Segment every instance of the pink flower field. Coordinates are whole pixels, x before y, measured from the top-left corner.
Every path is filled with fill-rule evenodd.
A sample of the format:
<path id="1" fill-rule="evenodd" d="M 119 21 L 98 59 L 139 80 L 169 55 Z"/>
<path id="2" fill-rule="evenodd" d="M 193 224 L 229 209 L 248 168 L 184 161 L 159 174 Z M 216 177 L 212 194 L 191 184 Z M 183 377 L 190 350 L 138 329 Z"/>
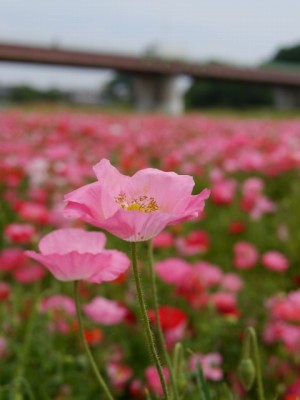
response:
<path id="1" fill-rule="evenodd" d="M 125 114 L 118 115 L 41 112 L 0 111 L 0 187 L 1 197 L 0 220 L 2 234 L 0 241 L 0 399 L 32 400 L 159 399 L 211 400 L 224 399 L 272 399 L 297 400 L 300 393 L 300 120 L 219 118 L 191 115 L 180 117 Z M 256 362 L 254 346 L 245 332 L 248 327 L 254 328 L 257 336 L 265 398 L 259 388 L 259 367 Z M 154 335 L 161 368 L 146 344 L 141 319 L 148 324 Z M 106 383 L 102 392 L 85 353 L 85 342 L 89 346 L 97 367 Z M 138 274 L 141 281 L 146 308 L 144 317 L 140 314 L 135 285 Z M 155 280 L 160 307 L 155 311 L 155 294 L 151 283 Z M 151 273 L 151 256 L 147 245 L 153 242 L 154 268 Z M 76 282 L 81 303 L 74 294 L 71 280 Z M 250 360 L 251 366 L 243 379 L 241 370 Z M 81 321 L 75 316 L 79 309 L 82 313 Z M 247 386 L 252 377 L 255 381 L 247 391 Z M 105 398 L 106 384 L 110 393 Z M 135 249 L 138 257 L 135 268 Z"/>

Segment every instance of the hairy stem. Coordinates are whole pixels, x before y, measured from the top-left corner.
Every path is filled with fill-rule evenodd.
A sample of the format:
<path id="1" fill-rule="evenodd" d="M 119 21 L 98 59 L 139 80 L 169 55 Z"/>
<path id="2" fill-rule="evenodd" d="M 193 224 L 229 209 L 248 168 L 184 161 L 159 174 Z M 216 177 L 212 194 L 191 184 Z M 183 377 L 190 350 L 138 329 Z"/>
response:
<path id="1" fill-rule="evenodd" d="M 137 262 L 136 247 L 136 243 L 132 241 L 131 246 L 132 264 L 135 282 L 138 300 L 141 313 L 142 317 L 144 331 L 146 335 L 151 355 L 153 359 L 160 378 L 161 383 L 165 399 L 168 400 L 169 398 L 166 382 L 163 373 L 162 368 L 157 351 L 155 344 L 153 335 L 151 330 L 150 323 L 148 318 L 146 306 L 143 294 L 141 282 L 138 269 Z"/>
<path id="2" fill-rule="evenodd" d="M 101 374 L 97 366 L 84 335 L 82 319 L 80 307 L 80 303 L 79 299 L 78 288 L 79 281 L 75 281 L 74 284 L 74 296 L 75 300 L 77 317 L 79 326 L 79 331 L 82 343 L 91 365 L 94 373 L 101 387 L 105 393 L 107 398 L 107 399 L 111 400 L 115 400 L 114 399 Z"/>
<path id="3" fill-rule="evenodd" d="M 20 391 L 20 388 L 25 380 L 23 376 L 26 369 L 27 360 L 29 355 L 33 334 L 34 327 L 37 311 L 37 305 L 40 299 L 40 298 L 37 294 L 39 290 L 39 284 L 34 285 L 34 301 L 32 305 L 31 312 L 27 323 L 23 345 L 22 349 L 21 349 L 16 371 L 14 383 L 14 391 L 15 395 L 14 399 L 22 400 L 23 396 Z"/>
<path id="4" fill-rule="evenodd" d="M 253 352 L 253 356 L 256 370 L 256 372 L 257 392 L 259 400 L 265 400 L 264 390 L 262 376 L 262 372 L 261 368 L 259 351 L 258 347 L 257 336 L 255 330 L 251 327 L 249 327 L 246 332 L 250 337 L 252 341 Z"/>
<path id="5" fill-rule="evenodd" d="M 148 256 L 150 269 L 151 279 L 152 293 L 153 297 L 156 326 L 160 343 L 164 356 L 166 362 L 169 370 L 170 376 L 170 381 L 173 393 L 175 400 L 179 400 L 179 396 L 177 388 L 175 376 L 170 357 L 167 349 L 166 344 L 163 333 L 159 316 L 159 305 L 157 288 L 156 281 L 156 277 L 154 269 L 153 250 L 152 244 L 152 240 L 147 241 L 148 249 Z"/>

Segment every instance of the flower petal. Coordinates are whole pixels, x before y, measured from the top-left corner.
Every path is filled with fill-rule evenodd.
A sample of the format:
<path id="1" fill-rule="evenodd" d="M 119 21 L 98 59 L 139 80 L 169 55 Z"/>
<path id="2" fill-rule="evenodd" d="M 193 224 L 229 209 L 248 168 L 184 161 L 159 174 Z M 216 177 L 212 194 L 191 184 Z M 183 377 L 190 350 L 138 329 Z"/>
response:
<path id="1" fill-rule="evenodd" d="M 125 272 L 129 265 L 129 260 L 125 255 L 121 263 L 121 257 L 117 258 L 118 263 L 110 251 L 97 254 L 81 254 L 74 251 L 67 254 L 49 254 L 45 255 L 37 253 L 33 251 L 26 251 L 25 254 L 42 263 L 58 280 L 65 281 L 84 280 L 99 283 L 116 279 L 121 273 Z"/>
<path id="2" fill-rule="evenodd" d="M 48 234 L 42 238 L 39 244 L 39 248 L 42 254 L 64 254 L 68 253 L 72 251 L 76 251 L 79 253 L 89 253 L 96 254 L 103 250 L 106 242 L 106 238 L 104 234 L 100 232 L 88 232 L 81 229 L 71 228 L 66 229 L 59 229 L 52 232 Z"/>
<path id="3" fill-rule="evenodd" d="M 156 169 L 148 168 L 139 171 L 131 177 L 130 185 L 127 189 L 132 196 L 139 195 L 146 195 L 155 199 L 161 211 L 166 212 L 176 212 L 184 207 L 191 195 L 194 184 L 194 181 L 192 177 L 187 175 L 179 175 L 173 172 L 166 172 Z"/>

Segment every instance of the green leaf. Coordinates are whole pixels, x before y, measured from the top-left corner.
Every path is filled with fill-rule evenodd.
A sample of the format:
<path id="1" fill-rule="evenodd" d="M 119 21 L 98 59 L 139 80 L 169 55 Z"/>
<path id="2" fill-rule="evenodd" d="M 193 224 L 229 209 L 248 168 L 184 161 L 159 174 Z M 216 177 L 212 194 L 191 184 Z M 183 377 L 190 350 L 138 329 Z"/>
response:
<path id="1" fill-rule="evenodd" d="M 196 374 L 197 386 L 199 391 L 200 397 L 201 400 L 212 400 L 210 394 L 209 395 L 209 390 L 203 374 L 203 372 L 199 361 L 197 361 L 196 368 Z"/>

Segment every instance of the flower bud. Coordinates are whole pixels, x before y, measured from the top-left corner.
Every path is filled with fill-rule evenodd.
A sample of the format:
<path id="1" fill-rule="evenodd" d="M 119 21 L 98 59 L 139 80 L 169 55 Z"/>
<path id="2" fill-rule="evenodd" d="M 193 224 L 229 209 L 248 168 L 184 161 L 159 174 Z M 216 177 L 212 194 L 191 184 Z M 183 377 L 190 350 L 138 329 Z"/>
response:
<path id="1" fill-rule="evenodd" d="M 244 358 L 246 359 L 242 359 L 239 365 L 238 370 L 238 375 L 244 389 L 248 391 L 251 389 L 254 383 L 256 375 L 255 367 L 253 361 L 249 358 Z"/>

